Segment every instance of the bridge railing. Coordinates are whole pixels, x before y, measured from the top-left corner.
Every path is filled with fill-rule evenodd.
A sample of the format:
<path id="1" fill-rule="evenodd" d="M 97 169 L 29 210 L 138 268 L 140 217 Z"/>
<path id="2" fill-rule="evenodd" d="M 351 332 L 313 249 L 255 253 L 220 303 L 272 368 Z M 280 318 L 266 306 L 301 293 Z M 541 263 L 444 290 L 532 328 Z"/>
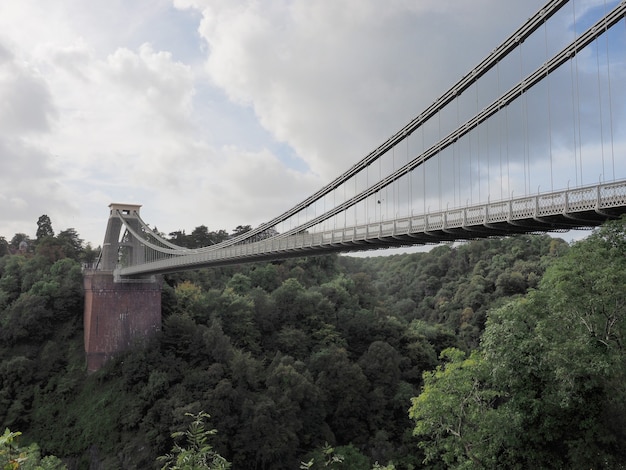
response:
<path id="1" fill-rule="evenodd" d="M 268 240 L 270 250 L 292 249 L 297 248 L 366 240 L 378 237 L 391 237 L 416 233 L 506 222 L 590 211 L 600 211 L 606 208 L 626 206 L 626 181 L 608 184 L 591 186 L 586 188 L 572 189 L 518 198 L 509 200 L 406 217 L 391 221 L 386 221 L 348 227 L 310 234 L 299 234 L 282 239 Z M 269 248 L 262 243 L 255 246 L 261 250 Z"/>
<path id="2" fill-rule="evenodd" d="M 286 237 L 277 236 L 252 243 L 234 245 L 211 251 L 187 253 L 134 266 L 121 267 L 119 275 L 128 276 L 135 274 L 174 271 L 187 268 L 223 264 L 229 260 L 238 260 L 270 258 L 274 255 L 297 253 L 304 255 L 315 250 L 343 250 L 375 247 L 385 245 L 400 245 L 436 243 L 446 239 L 445 234 L 450 234 L 449 239 L 467 239 L 476 237 L 474 230 L 480 227 L 485 230 L 496 228 L 505 229 L 508 223 L 512 225 L 511 231 L 550 231 L 550 225 L 541 226 L 541 222 L 551 217 L 561 217 L 560 226 L 579 227 L 590 225 L 589 213 L 602 215 L 606 209 L 621 208 L 626 211 L 626 180 L 615 182 L 553 192 L 424 214 L 401 217 L 395 220 L 377 222 L 310 233 L 304 232 Z M 520 222 L 527 222 L 526 230 Z M 583 216 L 580 222 L 576 222 L 579 216 Z"/>

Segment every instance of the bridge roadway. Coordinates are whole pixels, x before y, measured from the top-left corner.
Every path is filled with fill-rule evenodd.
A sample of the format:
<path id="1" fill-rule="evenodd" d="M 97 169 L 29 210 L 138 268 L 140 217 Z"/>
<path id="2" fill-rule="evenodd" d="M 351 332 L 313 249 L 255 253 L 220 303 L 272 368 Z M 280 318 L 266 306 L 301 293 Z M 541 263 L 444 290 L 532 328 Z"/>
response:
<path id="1" fill-rule="evenodd" d="M 519 233 L 541 233 L 597 226 L 606 220 L 618 217 L 626 212 L 626 180 L 558 191 L 418 215 L 312 233 L 302 233 L 286 236 L 279 235 L 259 241 L 210 249 L 195 250 L 181 249 L 179 255 L 172 255 L 168 258 L 131 266 L 118 267 L 115 271 L 115 277 L 119 280 L 207 267 L 212 267 L 306 256 L 414 245 L 436 244 L 440 242 L 504 236 Z"/>

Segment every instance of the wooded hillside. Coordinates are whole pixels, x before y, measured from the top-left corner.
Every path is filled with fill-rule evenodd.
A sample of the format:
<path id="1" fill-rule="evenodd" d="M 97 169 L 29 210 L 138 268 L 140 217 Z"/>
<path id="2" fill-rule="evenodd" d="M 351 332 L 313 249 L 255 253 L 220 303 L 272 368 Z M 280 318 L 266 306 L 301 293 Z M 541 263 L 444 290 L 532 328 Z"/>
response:
<path id="1" fill-rule="evenodd" d="M 376 462 L 397 468 L 620 468 L 626 457 L 625 333 L 626 230 L 623 221 L 615 221 L 570 248 L 564 241 L 541 234 L 437 246 L 427 253 L 366 258 L 328 256 L 182 273 L 164 278 L 162 333 L 108 363 L 101 371 L 87 376 L 83 357 L 81 264 L 94 250 L 72 250 L 66 238 L 45 233 L 24 252 L 7 247 L 0 261 L 0 425 L 22 433 L 23 443 L 37 442 L 43 454 L 59 456 L 70 469 L 162 468 L 156 457 L 172 450 L 172 433 L 187 429 L 191 415 L 210 414 L 208 426 L 218 431 L 210 437 L 211 446 L 237 469 L 296 469 L 313 459 L 312 468 L 326 468 L 324 448 L 344 457 L 329 468 L 370 470 Z M 70 239 L 82 246 L 75 232 Z"/>

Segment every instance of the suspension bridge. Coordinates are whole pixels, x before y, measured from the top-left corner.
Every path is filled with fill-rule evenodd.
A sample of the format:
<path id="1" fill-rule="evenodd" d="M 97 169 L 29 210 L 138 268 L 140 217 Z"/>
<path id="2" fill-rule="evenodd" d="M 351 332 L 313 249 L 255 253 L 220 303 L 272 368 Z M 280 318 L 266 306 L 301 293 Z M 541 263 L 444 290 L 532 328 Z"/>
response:
<path id="1" fill-rule="evenodd" d="M 112 354 L 127 347 L 131 341 L 160 327 L 160 290 L 156 275 L 191 269 L 331 253 L 539 232 L 560 231 L 595 226 L 626 212 L 626 1 L 584 2 L 577 0 L 550 0 L 478 64 L 401 129 L 334 180 L 286 212 L 241 235 L 207 247 L 191 249 L 174 245 L 141 219 L 139 204 L 112 204 L 101 255 L 97 268 L 85 272 L 85 343 L 90 371 L 97 369 Z"/>

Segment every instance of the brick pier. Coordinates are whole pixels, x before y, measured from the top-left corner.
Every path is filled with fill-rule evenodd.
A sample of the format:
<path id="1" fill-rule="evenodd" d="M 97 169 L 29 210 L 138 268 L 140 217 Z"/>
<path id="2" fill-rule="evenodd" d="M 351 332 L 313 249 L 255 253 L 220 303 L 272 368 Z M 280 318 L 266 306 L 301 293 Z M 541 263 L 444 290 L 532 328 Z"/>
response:
<path id="1" fill-rule="evenodd" d="M 84 276 L 85 308 L 84 313 L 84 340 L 88 372 L 94 372 L 101 368 L 103 364 L 117 353 L 128 350 L 134 345 L 148 338 L 161 329 L 161 280 L 134 280 L 130 282 L 115 282 L 112 271 L 85 271 Z"/>

